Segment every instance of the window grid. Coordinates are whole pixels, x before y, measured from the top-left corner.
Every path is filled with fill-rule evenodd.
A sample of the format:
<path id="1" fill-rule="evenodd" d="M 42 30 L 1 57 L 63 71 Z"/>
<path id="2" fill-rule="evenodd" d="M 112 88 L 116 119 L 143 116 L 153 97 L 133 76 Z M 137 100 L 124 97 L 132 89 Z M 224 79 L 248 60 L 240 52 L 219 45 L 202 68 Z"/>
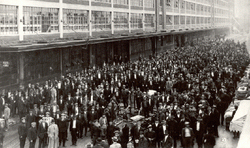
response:
<path id="1" fill-rule="evenodd" d="M 91 19 L 93 23 L 92 24 L 92 28 L 94 31 L 101 30 L 111 30 L 111 12 L 101 11 L 92 11 L 92 19 Z"/>
<path id="2" fill-rule="evenodd" d="M 55 8 L 50 8 L 32 7 L 24 7 L 23 10 L 23 15 L 24 13 L 23 20 L 23 29 L 24 33 L 28 34 L 31 33 L 38 33 L 45 32 L 43 33 L 55 32 L 59 32 L 58 17 L 58 12 L 59 10 Z"/>
<path id="3" fill-rule="evenodd" d="M 114 5 L 115 4 L 128 5 L 128 0 L 113 0 Z"/>
<path id="4" fill-rule="evenodd" d="M 16 34 L 18 33 L 17 24 L 17 7 L 15 6 L 4 5 L 0 5 L 0 35 L 3 34 Z"/>
<path id="5" fill-rule="evenodd" d="M 141 6 L 142 8 L 143 4 L 143 0 L 131 0 L 130 3 L 131 1 L 131 6 Z"/>
<path id="6" fill-rule="evenodd" d="M 114 12 L 114 28 L 117 29 L 121 29 L 128 28 L 128 20 L 129 14 L 124 12 Z"/>
<path id="7" fill-rule="evenodd" d="M 72 32 L 75 31 L 87 31 L 88 29 L 88 11 L 86 10 L 77 10 L 67 9 L 63 9 L 63 19 L 64 25 L 63 27 L 64 31 Z"/>
<path id="8" fill-rule="evenodd" d="M 145 27 L 154 27 L 154 14 L 145 14 Z"/>
<path id="9" fill-rule="evenodd" d="M 102 2 L 107 3 L 111 3 L 111 0 L 93 0 L 91 1 Z"/>
<path id="10" fill-rule="evenodd" d="M 131 13 L 131 28 L 132 28 L 136 29 L 137 27 L 137 29 L 142 28 L 142 14 L 140 13 Z"/>

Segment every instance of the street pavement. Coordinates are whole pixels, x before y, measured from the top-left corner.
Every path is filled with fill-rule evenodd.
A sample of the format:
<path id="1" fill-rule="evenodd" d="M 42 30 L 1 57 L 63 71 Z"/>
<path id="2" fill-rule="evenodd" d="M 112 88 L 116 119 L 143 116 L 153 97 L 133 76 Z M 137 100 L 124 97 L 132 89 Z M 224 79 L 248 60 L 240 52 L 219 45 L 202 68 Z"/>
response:
<path id="1" fill-rule="evenodd" d="M 233 138 L 233 134 L 228 131 L 226 131 L 224 126 L 220 126 L 218 127 L 219 133 L 219 138 L 216 139 L 216 144 L 215 148 L 236 148 L 237 146 L 238 141 L 237 137 L 236 139 Z M 19 140 L 17 131 L 18 127 L 18 125 L 19 124 L 15 125 L 7 132 L 6 133 L 4 140 L 4 148 L 19 148 Z M 71 146 L 71 137 L 69 131 L 68 133 L 68 140 L 66 143 L 66 147 L 69 148 L 85 148 L 86 145 L 91 142 L 90 135 L 90 133 L 87 134 L 87 137 L 85 137 L 82 139 L 78 139 L 77 144 L 77 146 Z M 28 140 L 26 138 L 26 141 L 25 148 L 28 148 L 29 146 Z M 39 141 L 37 138 L 36 144 L 36 148 L 38 148 Z M 177 143 L 177 148 L 180 148 L 180 142 Z M 197 144 L 195 144 L 194 148 L 198 148 Z"/>

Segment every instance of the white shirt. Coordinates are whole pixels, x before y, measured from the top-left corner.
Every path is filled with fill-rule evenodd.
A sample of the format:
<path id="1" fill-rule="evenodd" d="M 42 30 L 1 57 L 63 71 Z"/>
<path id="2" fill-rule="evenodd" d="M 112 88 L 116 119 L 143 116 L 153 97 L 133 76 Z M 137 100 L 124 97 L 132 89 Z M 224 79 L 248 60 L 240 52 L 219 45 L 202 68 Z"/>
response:
<path id="1" fill-rule="evenodd" d="M 164 141 L 165 143 L 166 141 L 168 137 L 168 136 L 169 135 L 165 136 Z"/>
<path id="2" fill-rule="evenodd" d="M 166 125 L 163 125 L 163 132 L 165 136 L 166 129 Z"/>
<path id="3" fill-rule="evenodd" d="M 197 121 L 196 128 L 197 131 L 201 130 L 200 129 L 200 123 L 201 122 Z"/>
<path id="4" fill-rule="evenodd" d="M 2 97 L 3 105 L 5 105 L 5 99 L 3 98 Z"/>
<path id="5" fill-rule="evenodd" d="M 76 120 L 73 120 L 73 124 L 72 128 L 76 128 Z"/>
<path id="6" fill-rule="evenodd" d="M 185 128 L 185 137 L 191 137 L 191 133 L 189 128 Z"/>

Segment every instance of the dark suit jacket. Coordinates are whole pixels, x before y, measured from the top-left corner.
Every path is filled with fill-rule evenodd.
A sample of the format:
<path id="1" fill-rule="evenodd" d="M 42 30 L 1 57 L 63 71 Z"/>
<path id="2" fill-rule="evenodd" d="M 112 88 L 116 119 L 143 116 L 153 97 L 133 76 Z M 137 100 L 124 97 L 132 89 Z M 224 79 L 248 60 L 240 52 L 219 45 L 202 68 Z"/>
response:
<path id="1" fill-rule="evenodd" d="M 80 126 L 80 124 L 79 120 L 76 120 L 76 128 L 74 129 L 79 130 Z M 70 123 L 70 130 L 72 133 L 73 129 L 73 120 L 71 120 Z"/>
<path id="2" fill-rule="evenodd" d="M 28 139 L 31 140 L 36 140 L 37 138 L 37 129 L 32 127 L 31 126 L 28 130 Z"/>
<path id="3" fill-rule="evenodd" d="M 19 139 L 20 138 L 26 138 L 27 136 L 28 129 L 25 124 L 20 124 L 18 128 Z"/>
<path id="4" fill-rule="evenodd" d="M 163 139 L 162 135 L 163 137 L 163 132 L 162 128 L 160 124 L 159 123 L 157 127 L 154 123 L 152 126 L 152 127 L 156 134 L 155 141 L 159 142 Z"/>
<path id="5" fill-rule="evenodd" d="M 43 123 L 41 122 L 38 127 L 38 132 L 37 130 L 38 137 L 42 139 L 43 138 L 47 136 L 48 126 L 48 125 L 45 121 L 45 127 L 43 127 Z"/>
<path id="6" fill-rule="evenodd" d="M 162 147 L 165 148 L 171 148 L 173 145 L 173 139 L 169 134 L 168 136 L 165 140 L 165 137 L 163 138 L 162 143 Z"/>

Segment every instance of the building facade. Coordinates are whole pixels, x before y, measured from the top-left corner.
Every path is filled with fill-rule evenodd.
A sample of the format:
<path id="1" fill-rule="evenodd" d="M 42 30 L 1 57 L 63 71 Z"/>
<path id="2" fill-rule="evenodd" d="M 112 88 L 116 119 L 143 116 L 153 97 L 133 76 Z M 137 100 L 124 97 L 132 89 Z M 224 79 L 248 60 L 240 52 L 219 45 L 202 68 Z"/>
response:
<path id="1" fill-rule="evenodd" d="M 55 74 L 62 74 L 68 70 L 75 70 L 94 65 L 101 66 L 104 62 L 109 63 L 119 60 L 125 62 L 132 60 L 139 56 L 148 56 L 166 50 L 175 46 L 180 46 L 189 40 L 197 39 L 198 37 L 211 36 L 228 33 L 230 26 L 230 15 L 232 15 L 232 11 L 231 3 L 225 0 L 10 0 L 0 0 L 0 86 L 4 86 L 23 83 Z"/>

